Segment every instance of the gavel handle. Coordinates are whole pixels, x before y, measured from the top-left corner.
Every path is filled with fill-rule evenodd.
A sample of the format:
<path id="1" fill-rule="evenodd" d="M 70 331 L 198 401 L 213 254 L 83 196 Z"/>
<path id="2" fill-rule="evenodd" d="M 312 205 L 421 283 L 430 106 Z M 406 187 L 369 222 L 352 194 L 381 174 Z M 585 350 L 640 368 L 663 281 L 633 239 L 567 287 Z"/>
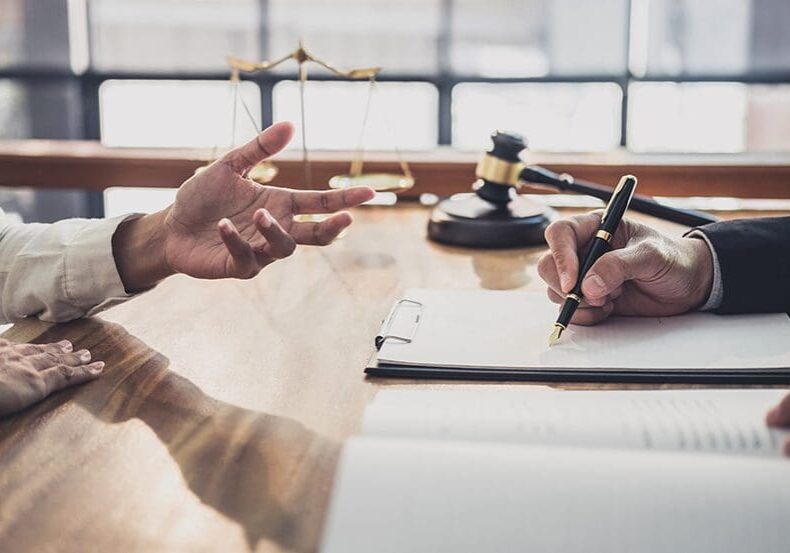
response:
<path id="1" fill-rule="evenodd" d="M 546 185 L 564 192 L 573 192 L 598 198 L 605 202 L 608 202 L 614 189 L 601 185 L 577 180 L 559 175 L 540 166 L 528 166 L 521 172 L 520 177 L 524 182 Z M 630 202 L 630 208 L 636 211 L 687 226 L 693 227 L 718 222 L 717 218 L 699 211 L 675 208 L 661 204 L 651 197 L 635 194 Z"/>

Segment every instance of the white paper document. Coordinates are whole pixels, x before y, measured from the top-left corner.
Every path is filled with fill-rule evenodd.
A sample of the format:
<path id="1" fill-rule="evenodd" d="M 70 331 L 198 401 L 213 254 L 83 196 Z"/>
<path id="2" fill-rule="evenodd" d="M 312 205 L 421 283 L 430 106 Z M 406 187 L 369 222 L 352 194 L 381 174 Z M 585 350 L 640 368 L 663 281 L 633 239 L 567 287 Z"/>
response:
<path id="1" fill-rule="evenodd" d="M 378 393 L 366 410 L 362 431 L 364 436 L 414 438 L 433 440 L 517 443 L 574 447 L 617 448 L 718 453 L 777 457 L 787 432 L 765 426 L 765 414 L 789 392 L 783 389 L 716 390 L 612 391 L 571 391 L 535 390 L 520 387 L 495 389 L 384 390 Z"/>
<path id="2" fill-rule="evenodd" d="M 781 457 L 780 448 L 787 434 L 764 427 L 764 413 L 786 393 L 781 390 L 756 391 L 550 392 L 504 389 L 500 391 L 387 391 L 380 393 L 366 412 L 362 435 L 352 438 L 344 450 L 323 541 L 322 553 L 462 553 L 527 551 L 561 553 L 660 553 L 691 550 L 696 553 L 772 553 L 789 550 L 790 538 L 790 459 Z"/>
<path id="3" fill-rule="evenodd" d="M 790 318 L 785 314 L 726 315 L 696 313 L 660 318 L 614 317 L 594 327 L 570 326 L 556 345 L 548 347 L 548 337 L 558 313 L 558 307 L 547 299 L 544 293 L 504 291 L 460 291 L 416 289 L 407 292 L 404 297 L 422 304 L 402 303 L 391 314 L 381 333 L 411 338 L 409 343 L 390 338 L 383 341 L 377 358 L 379 363 L 405 366 L 510 369 L 715 372 L 761 370 L 790 370 Z"/>

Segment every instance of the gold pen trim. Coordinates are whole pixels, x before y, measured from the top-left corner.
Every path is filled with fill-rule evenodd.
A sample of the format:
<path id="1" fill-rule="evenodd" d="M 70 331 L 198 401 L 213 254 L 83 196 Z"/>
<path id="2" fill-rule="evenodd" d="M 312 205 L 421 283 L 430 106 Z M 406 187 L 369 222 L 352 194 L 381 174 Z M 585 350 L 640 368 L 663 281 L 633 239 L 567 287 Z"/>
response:
<path id="1" fill-rule="evenodd" d="M 602 216 L 601 222 L 606 221 L 610 213 L 610 210 L 612 206 L 612 199 L 619 194 L 620 190 L 624 187 L 625 184 L 628 179 L 633 179 L 636 183 L 637 181 L 636 177 L 632 175 L 625 175 L 621 177 L 621 178 L 613 192 L 607 205 Z"/>
<path id="2" fill-rule="evenodd" d="M 577 295 L 572 293 L 570 293 L 566 295 L 566 300 L 568 299 L 572 299 L 576 301 L 577 303 L 581 303 L 582 299 Z"/>
<path id="3" fill-rule="evenodd" d="M 612 234 L 610 232 L 603 230 L 598 230 L 595 236 L 604 240 L 608 242 L 610 242 L 612 238 Z"/>

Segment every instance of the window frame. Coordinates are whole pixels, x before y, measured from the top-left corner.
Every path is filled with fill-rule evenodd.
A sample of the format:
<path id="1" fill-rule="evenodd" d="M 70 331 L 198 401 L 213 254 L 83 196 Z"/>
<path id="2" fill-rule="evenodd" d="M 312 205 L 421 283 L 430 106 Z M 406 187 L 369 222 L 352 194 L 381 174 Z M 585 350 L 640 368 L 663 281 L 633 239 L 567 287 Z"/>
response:
<path id="1" fill-rule="evenodd" d="M 682 74 L 662 75 L 656 74 L 638 75 L 633 73 L 628 62 L 621 74 L 585 74 L 518 77 L 486 77 L 453 73 L 450 63 L 451 25 L 455 0 L 441 0 L 441 24 L 436 41 L 439 64 L 438 71 L 430 75 L 408 74 L 382 74 L 378 80 L 382 82 L 418 82 L 432 84 L 438 91 L 437 135 L 439 146 L 451 146 L 453 133 L 452 106 L 453 89 L 457 84 L 472 83 L 613 83 L 621 89 L 620 148 L 627 148 L 629 119 L 629 87 L 632 83 L 651 82 L 691 83 L 708 82 L 729 82 L 750 85 L 790 84 L 790 72 L 753 72 L 737 74 Z M 13 79 L 28 85 L 39 83 L 75 83 L 80 93 L 80 116 L 82 124 L 82 138 L 90 140 L 100 140 L 100 107 L 99 90 L 103 82 L 110 80 L 229 80 L 228 71 L 149 72 L 143 71 L 98 71 L 89 66 L 85 71 L 77 72 L 67 68 L 27 67 L 12 67 L 0 68 L 0 79 Z M 262 124 L 265 127 L 273 123 L 273 90 L 277 82 L 298 79 L 296 72 L 261 73 L 241 76 L 242 80 L 254 82 L 260 88 Z M 102 193 L 89 192 L 88 208 L 90 216 L 99 217 L 104 215 Z M 262 49 L 261 55 L 265 55 L 268 18 L 262 16 L 260 30 Z M 630 24 L 625 33 L 625 53 L 629 57 L 632 28 Z M 314 81 L 332 81 L 338 78 L 324 74 L 314 74 L 309 78 Z M 633 0 L 626 2 L 626 22 L 631 20 Z M 268 10 L 268 0 L 257 0 L 264 16 Z M 90 10 L 86 10 L 86 17 L 90 20 Z M 92 28 L 88 19 L 85 29 Z"/>

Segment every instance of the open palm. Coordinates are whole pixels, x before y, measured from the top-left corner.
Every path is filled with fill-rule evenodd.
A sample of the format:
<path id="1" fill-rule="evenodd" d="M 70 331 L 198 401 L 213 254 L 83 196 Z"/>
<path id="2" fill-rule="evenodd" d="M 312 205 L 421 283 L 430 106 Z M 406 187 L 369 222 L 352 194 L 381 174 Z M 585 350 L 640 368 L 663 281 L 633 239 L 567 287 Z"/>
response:
<path id="1" fill-rule="evenodd" d="M 353 221 L 348 213 L 338 211 L 358 205 L 372 198 L 374 194 L 369 188 L 362 187 L 333 191 L 300 191 L 261 185 L 246 177 L 247 172 L 256 164 L 281 150 L 291 139 L 294 130 L 290 123 L 280 123 L 268 128 L 247 144 L 229 152 L 204 170 L 189 179 L 181 186 L 165 220 L 165 255 L 168 265 L 175 271 L 199 278 L 251 278 L 272 261 L 286 257 L 292 253 L 297 245 L 327 245 Z M 296 214 L 335 213 L 321 222 L 301 222 L 293 220 Z"/>

